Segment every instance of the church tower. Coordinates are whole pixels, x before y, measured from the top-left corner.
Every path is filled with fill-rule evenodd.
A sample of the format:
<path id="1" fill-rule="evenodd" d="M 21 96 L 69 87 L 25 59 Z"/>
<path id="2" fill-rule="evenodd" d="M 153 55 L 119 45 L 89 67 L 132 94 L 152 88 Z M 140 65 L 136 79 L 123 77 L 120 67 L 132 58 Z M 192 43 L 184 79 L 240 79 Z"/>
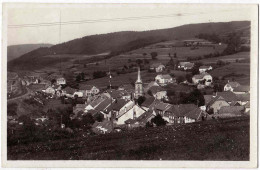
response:
<path id="1" fill-rule="evenodd" d="M 138 77 L 136 82 L 135 83 L 135 94 L 134 95 L 135 99 L 138 99 L 139 97 L 144 95 L 144 91 L 142 82 L 140 72 L 140 67 L 138 67 Z"/>

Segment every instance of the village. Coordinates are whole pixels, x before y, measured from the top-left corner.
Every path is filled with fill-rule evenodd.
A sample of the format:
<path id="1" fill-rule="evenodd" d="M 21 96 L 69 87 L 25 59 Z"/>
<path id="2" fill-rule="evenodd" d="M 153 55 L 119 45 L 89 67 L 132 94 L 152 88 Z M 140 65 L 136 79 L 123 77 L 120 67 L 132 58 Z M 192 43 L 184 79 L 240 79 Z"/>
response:
<path id="1" fill-rule="evenodd" d="M 217 80 L 210 74 L 214 67 L 210 65 L 204 65 L 200 63 L 187 61 L 179 61 L 173 56 L 167 64 L 163 64 L 159 62 L 154 63 L 149 66 L 146 71 L 154 73 L 155 76 L 152 81 L 148 81 L 144 82 L 141 73 L 145 70 L 138 65 L 133 68 L 136 76 L 136 81 L 132 84 L 120 84 L 115 87 L 110 84 L 114 77 L 109 70 L 105 75 L 108 79 L 106 88 L 101 88 L 93 84 L 82 84 L 77 88 L 71 87 L 67 85 L 67 80 L 61 75 L 48 80 L 33 76 L 25 76 L 21 78 L 22 86 L 27 87 L 34 85 L 41 86 L 41 90 L 30 90 L 30 93 L 25 100 L 31 104 L 35 104 L 43 108 L 41 115 L 31 115 L 31 119 L 36 127 L 47 127 L 54 128 L 53 123 L 50 127 L 50 122 L 56 122 L 55 125 L 72 133 L 76 131 L 81 131 L 85 129 L 97 134 L 102 134 L 127 130 L 139 127 L 145 127 L 169 125 L 184 124 L 215 119 L 230 118 L 235 117 L 248 116 L 250 112 L 250 86 L 242 85 L 235 81 L 229 80 L 222 86 L 219 85 L 221 80 Z M 13 130 L 19 128 L 28 122 L 28 117 L 19 118 L 15 115 L 8 115 L 8 122 Z M 170 70 L 178 70 L 184 72 L 189 71 L 193 73 L 185 77 L 172 75 Z M 185 42 L 185 46 L 190 45 Z M 56 112 L 60 112 L 57 116 Z M 48 106 L 42 107 L 47 104 Z"/>

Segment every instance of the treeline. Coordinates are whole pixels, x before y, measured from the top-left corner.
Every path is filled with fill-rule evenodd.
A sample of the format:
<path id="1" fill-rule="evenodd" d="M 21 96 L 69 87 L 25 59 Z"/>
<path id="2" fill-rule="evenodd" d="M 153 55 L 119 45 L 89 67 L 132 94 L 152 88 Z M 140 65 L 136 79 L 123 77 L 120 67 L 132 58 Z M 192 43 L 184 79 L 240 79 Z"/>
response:
<path id="1" fill-rule="evenodd" d="M 219 36 L 214 33 L 212 34 L 201 33 L 201 34 L 196 35 L 195 37 L 200 39 L 204 39 L 212 42 L 217 43 L 221 42 L 221 40 Z"/>

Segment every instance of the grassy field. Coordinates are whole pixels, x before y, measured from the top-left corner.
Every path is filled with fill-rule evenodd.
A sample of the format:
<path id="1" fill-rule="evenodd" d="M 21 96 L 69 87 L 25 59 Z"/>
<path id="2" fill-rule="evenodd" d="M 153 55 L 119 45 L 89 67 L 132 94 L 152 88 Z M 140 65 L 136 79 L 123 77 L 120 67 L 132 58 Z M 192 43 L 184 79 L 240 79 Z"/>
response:
<path id="1" fill-rule="evenodd" d="M 219 120 L 210 120 L 203 122 L 181 125 L 176 125 L 152 128 L 141 128 L 123 132 L 92 136 L 84 138 L 80 137 L 60 140 L 34 143 L 23 145 L 15 145 L 7 148 L 8 160 L 209 160 L 244 161 L 249 160 L 249 117 L 241 117 Z"/>
<path id="2" fill-rule="evenodd" d="M 230 62 L 235 62 L 236 60 L 249 59 L 250 57 L 250 52 L 240 52 L 232 55 L 222 56 L 213 58 L 203 59 L 198 61 L 200 61 L 204 63 L 215 63 L 219 60 Z"/>
<path id="3" fill-rule="evenodd" d="M 250 83 L 250 63 L 231 63 L 227 65 L 226 66 L 217 68 L 218 69 L 213 69 L 210 73 L 212 76 L 217 77 L 222 77 L 224 76 L 226 80 L 230 80 L 234 79 L 234 81 L 238 81 L 240 83 L 244 85 L 249 85 Z"/>

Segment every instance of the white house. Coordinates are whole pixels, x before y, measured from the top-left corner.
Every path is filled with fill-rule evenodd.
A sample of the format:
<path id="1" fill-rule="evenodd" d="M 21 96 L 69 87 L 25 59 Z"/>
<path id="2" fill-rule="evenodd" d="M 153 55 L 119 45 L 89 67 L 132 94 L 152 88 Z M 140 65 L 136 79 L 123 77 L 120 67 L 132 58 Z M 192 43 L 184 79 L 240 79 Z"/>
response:
<path id="1" fill-rule="evenodd" d="M 224 87 L 224 91 L 232 91 L 233 93 L 234 88 L 238 87 L 239 86 L 241 85 L 237 82 L 228 82 Z"/>
<path id="2" fill-rule="evenodd" d="M 141 108 L 141 107 L 137 105 L 133 105 L 132 108 L 131 108 L 126 112 L 117 116 L 117 119 L 116 124 L 125 124 L 125 121 L 129 119 L 133 119 L 133 120 L 142 115 L 145 111 L 145 110 Z"/>
<path id="3" fill-rule="evenodd" d="M 66 82 L 65 78 L 61 77 L 62 78 L 57 78 L 56 83 L 58 85 L 65 85 L 66 83 Z"/>
<path id="4" fill-rule="evenodd" d="M 47 87 L 45 90 L 41 90 L 44 92 L 48 94 L 50 94 L 54 95 L 55 93 L 55 89 L 51 86 Z"/>
<path id="5" fill-rule="evenodd" d="M 100 91 L 96 86 L 90 85 L 83 85 L 79 87 L 80 91 L 85 91 L 85 94 L 86 96 L 97 95 Z"/>
<path id="6" fill-rule="evenodd" d="M 194 63 L 188 62 L 180 62 L 178 66 L 179 70 L 180 69 L 188 70 L 193 68 L 194 67 Z"/>
<path id="7" fill-rule="evenodd" d="M 201 73 L 203 74 L 194 75 L 192 78 L 193 83 L 196 84 L 202 84 L 203 81 L 205 81 L 205 83 L 203 83 L 204 85 L 209 86 L 212 84 L 212 76 L 210 74 L 206 73 Z"/>
<path id="8" fill-rule="evenodd" d="M 213 69 L 212 66 L 200 66 L 199 68 L 199 72 L 202 73 L 206 72 Z"/>
<path id="9" fill-rule="evenodd" d="M 175 83 L 176 81 L 176 79 L 171 77 L 169 74 L 164 74 L 166 75 L 159 74 L 161 75 L 157 75 L 155 78 L 155 80 L 158 84 L 163 86 L 171 83 Z"/>
<path id="10" fill-rule="evenodd" d="M 162 72 L 165 68 L 165 66 L 163 64 L 159 63 L 155 63 L 150 66 L 150 70 L 155 70 L 157 72 Z"/>
<path id="11" fill-rule="evenodd" d="M 167 92 L 166 90 L 159 86 L 154 86 L 149 89 L 151 92 L 154 98 L 159 100 L 166 99 L 167 100 L 168 99 Z"/>

